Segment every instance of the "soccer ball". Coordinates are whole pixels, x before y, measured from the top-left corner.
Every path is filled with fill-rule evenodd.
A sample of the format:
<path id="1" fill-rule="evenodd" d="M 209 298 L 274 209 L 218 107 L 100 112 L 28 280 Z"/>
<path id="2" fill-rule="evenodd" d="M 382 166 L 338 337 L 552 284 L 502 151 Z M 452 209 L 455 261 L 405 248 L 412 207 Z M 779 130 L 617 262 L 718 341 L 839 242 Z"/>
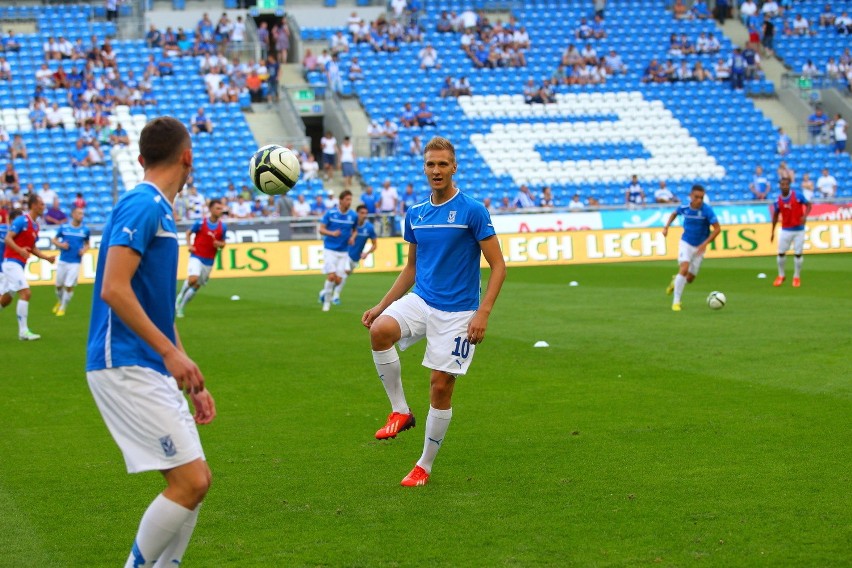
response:
<path id="1" fill-rule="evenodd" d="M 707 298 L 707 304 L 711 309 L 716 310 L 722 309 L 726 304 L 726 297 L 724 293 L 717 291 L 712 291 Z"/>
<path id="2" fill-rule="evenodd" d="M 298 158 L 290 149 L 277 145 L 272 144 L 260 148 L 251 157 L 249 168 L 249 176 L 256 188 L 267 195 L 279 195 L 284 194 L 294 187 L 300 175 L 300 163 Z"/>

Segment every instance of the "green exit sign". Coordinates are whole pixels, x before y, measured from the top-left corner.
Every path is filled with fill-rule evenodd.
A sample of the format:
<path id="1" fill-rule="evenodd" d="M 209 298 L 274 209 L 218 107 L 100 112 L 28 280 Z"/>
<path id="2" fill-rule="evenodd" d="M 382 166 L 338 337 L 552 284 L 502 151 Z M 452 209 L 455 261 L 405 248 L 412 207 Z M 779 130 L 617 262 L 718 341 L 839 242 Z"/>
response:
<path id="1" fill-rule="evenodd" d="M 257 0 L 257 9 L 275 9 L 279 7 L 279 0 Z"/>
<path id="2" fill-rule="evenodd" d="M 315 94 L 313 89 L 301 89 L 293 92 L 293 99 L 296 101 L 311 101 L 315 100 Z"/>

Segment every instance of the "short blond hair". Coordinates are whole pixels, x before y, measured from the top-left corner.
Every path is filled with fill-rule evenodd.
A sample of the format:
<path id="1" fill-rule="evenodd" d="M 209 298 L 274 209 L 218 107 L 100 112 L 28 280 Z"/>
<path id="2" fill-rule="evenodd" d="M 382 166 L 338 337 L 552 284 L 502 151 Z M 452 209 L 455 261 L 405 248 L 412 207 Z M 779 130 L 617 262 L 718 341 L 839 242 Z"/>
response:
<path id="1" fill-rule="evenodd" d="M 454 146 L 448 139 L 438 136 L 434 136 L 436 137 L 431 138 L 424 148 L 424 154 L 431 150 L 445 150 L 449 151 L 452 155 L 453 160 L 455 163 L 455 151 Z"/>

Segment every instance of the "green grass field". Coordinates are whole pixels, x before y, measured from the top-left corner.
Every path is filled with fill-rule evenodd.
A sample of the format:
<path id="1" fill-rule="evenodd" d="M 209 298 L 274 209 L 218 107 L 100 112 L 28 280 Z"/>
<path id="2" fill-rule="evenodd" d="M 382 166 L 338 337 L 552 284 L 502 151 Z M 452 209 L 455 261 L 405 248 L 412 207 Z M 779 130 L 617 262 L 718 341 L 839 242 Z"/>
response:
<path id="1" fill-rule="evenodd" d="M 512 269 L 470 372 L 456 387 L 453 421 L 428 486 L 409 490 L 397 485 L 421 453 L 429 386 L 420 344 L 402 355 L 404 385 L 419 425 L 390 442 L 377 442 L 373 437 L 390 407 L 371 362 L 368 334 L 358 320 L 385 292 L 395 275 L 355 274 L 344 292 L 344 304 L 323 315 L 315 299 L 322 277 L 214 279 L 193 302 L 179 325 L 185 346 L 205 373 L 220 416 L 201 432 L 214 479 L 184 566 L 455 566 L 849 566 L 852 562 L 852 380 L 851 255 L 811 255 L 806 257 L 802 288 L 773 288 L 774 258 L 709 260 L 684 296 L 684 312 L 673 313 L 664 292 L 675 262 Z M 83 372 L 91 286 L 81 286 L 64 318 L 51 317 L 52 288 L 35 287 L 29 326 L 44 338 L 34 343 L 17 342 L 13 308 L 0 313 L 0 567 L 120 566 L 126 558 L 142 512 L 163 485 L 157 473 L 130 476 L 90 397 Z M 712 289 L 726 292 L 729 306 L 714 313 L 703 302 Z M 537 339 L 549 342 L 549 349 L 532 348 Z"/>

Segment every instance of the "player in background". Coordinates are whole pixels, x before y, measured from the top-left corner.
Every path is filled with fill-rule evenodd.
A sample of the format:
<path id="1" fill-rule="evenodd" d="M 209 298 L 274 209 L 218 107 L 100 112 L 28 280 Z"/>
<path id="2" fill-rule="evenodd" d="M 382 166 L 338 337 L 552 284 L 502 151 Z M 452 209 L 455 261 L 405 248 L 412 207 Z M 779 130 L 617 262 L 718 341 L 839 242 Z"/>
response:
<path id="1" fill-rule="evenodd" d="M 340 283 L 335 286 L 333 292 L 332 303 L 336 305 L 340 304 L 340 294 L 349 276 L 359 265 L 361 260 L 365 259 L 377 249 L 377 236 L 373 223 L 367 220 L 368 210 L 366 206 L 362 204 L 356 208 L 357 219 L 355 240 L 348 248 L 349 262 L 349 266 Z M 365 246 L 368 239 L 371 243 L 371 247 L 366 251 L 364 251 Z"/>
<path id="2" fill-rule="evenodd" d="M 227 227 L 221 219 L 224 211 L 224 205 L 220 199 L 213 199 L 209 202 L 208 209 L 209 213 L 206 219 L 197 220 L 186 233 L 186 240 L 190 253 L 190 257 L 187 272 L 187 277 L 176 300 L 176 317 L 183 318 L 185 307 L 202 286 L 206 284 L 211 274 L 217 253 L 224 248 L 227 231 Z"/>
<path id="3" fill-rule="evenodd" d="M 67 306 L 73 296 L 73 292 L 78 280 L 82 256 L 89 250 L 90 230 L 83 222 L 84 212 L 82 208 L 75 208 L 71 214 L 71 221 L 61 226 L 52 241 L 55 246 L 60 249 L 59 259 L 57 265 L 55 293 L 56 291 L 57 301 L 53 309 L 53 313 L 60 317 L 65 315 Z"/>
<path id="4" fill-rule="evenodd" d="M 16 292 L 18 296 L 16 310 L 19 329 L 19 339 L 26 341 L 38 340 L 41 336 L 30 331 L 28 327 L 28 308 L 31 292 L 26 278 L 25 267 L 30 254 L 50 263 L 55 263 L 55 257 L 46 255 L 39 250 L 36 245 L 38 239 L 39 227 L 35 220 L 44 213 L 45 206 L 43 200 L 36 194 L 30 194 L 27 200 L 28 206 L 28 212 L 20 215 L 10 224 L 5 239 L 5 249 L 3 255 L 2 271 L 6 280 L 6 286 L 9 292 Z"/>
<path id="5" fill-rule="evenodd" d="M 424 447 L 420 460 L 400 484 L 408 487 L 425 485 L 430 477 L 434 460 L 444 440 L 452 415 L 452 396 L 457 376 L 465 374 L 473 358 L 476 345 L 483 341 L 489 317 L 506 275 L 505 262 L 488 212 L 482 203 L 461 192 L 452 182 L 457 168 L 454 146 L 446 138 L 434 137 L 427 143 L 424 153 L 424 171 L 431 189 L 431 198 L 413 206 L 405 214 L 404 239 L 409 243 L 407 263 L 391 288 L 378 304 L 364 313 L 361 323 L 369 328 L 374 364 L 393 408 L 385 426 L 376 432 L 377 439 L 391 438 L 415 425 L 415 418 L 406 401 L 401 380 L 401 366 L 395 343 L 403 349 L 426 337 L 426 350 L 422 365 L 430 369 L 430 408 L 426 421 Z M 491 270 L 484 296 L 480 303 L 480 258 L 483 254 Z"/>
<path id="6" fill-rule="evenodd" d="M 19 209 L 13 209 L 9 212 L 8 219 L 8 223 L 0 223 L 0 310 L 2 310 L 12 302 L 12 294 L 8 285 L 8 281 L 4 275 L 2 269 L 2 261 L 5 250 L 5 238 L 8 232 L 9 225 L 23 212 Z"/>
<path id="7" fill-rule="evenodd" d="M 183 123 L 171 117 L 160 117 L 148 122 L 139 135 L 139 161 L 144 171 L 143 181 L 120 197 L 104 227 L 94 287 L 86 366 L 89 387 L 106 425 L 123 454 L 129 473 L 159 470 L 168 486 L 150 503 L 141 520 L 126 566 L 130 568 L 179 565 L 193 532 L 201 503 L 210 487 L 211 476 L 195 425 L 210 423 L 216 415 L 215 406 L 199 367 L 186 355 L 174 324 L 174 303 L 179 248 L 172 204 L 192 169 L 191 137 Z M 181 390 L 186 390 L 194 408 L 194 416 Z"/>
<path id="8" fill-rule="evenodd" d="M 678 257 L 679 269 L 666 290 L 667 295 L 674 293 L 672 311 L 682 311 L 681 298 L 686 284 L 693 282 L 699 271 L 707 247 L 721 232 L 720 224 L 712 208 L 704 202 L 705 190 L 702 185 L 694 185 L 689 195 L 690 200 L 688 205 L 678 207 L 670 216 L 662 231 L 663 237 L 667 236 L 669 227 L 679 215 L 683 217 L 683 233 L 679 244 Z"/>
<path id="9" fill-rule="evenodd" d="M 340 285 L 349 270 L 349 248 L 355 240 L 358 217 L 355 211 L 351 210 L 352 192 L 345 189 L 339 196 L 339 201 L 337 206 L 326 211 L 320 221 L 319 232 L 324 238 L 324 272 L 327 276 L 324 288 L 319 295 L 323 312 L 329 311 L 331 305 L 334 288 Z"/>
<path id="10" fill-rule="evenodd" d="M 786 253 L 792 246 L 794 253 L 794 276 L 792 282 L 792 287 L 800 287 L 801 283 L 800 277 L 803 260 L 803 251 L 805 232 L 805 225 L 812 208 L 812 203 L 803 196 L 791 190 L 791 180 L 787 178 L 782 178 L 779 183 L 781 194 L 773 205 L 772 224 L 770 242 L 774 241 L 777 222 L 780 216 L 782 229 L 779 238 L 779 246 L 777 259 L 778 275 L 772 284 L 776 287 L 780 287 L 786 279 L 785 270 Z"/>

